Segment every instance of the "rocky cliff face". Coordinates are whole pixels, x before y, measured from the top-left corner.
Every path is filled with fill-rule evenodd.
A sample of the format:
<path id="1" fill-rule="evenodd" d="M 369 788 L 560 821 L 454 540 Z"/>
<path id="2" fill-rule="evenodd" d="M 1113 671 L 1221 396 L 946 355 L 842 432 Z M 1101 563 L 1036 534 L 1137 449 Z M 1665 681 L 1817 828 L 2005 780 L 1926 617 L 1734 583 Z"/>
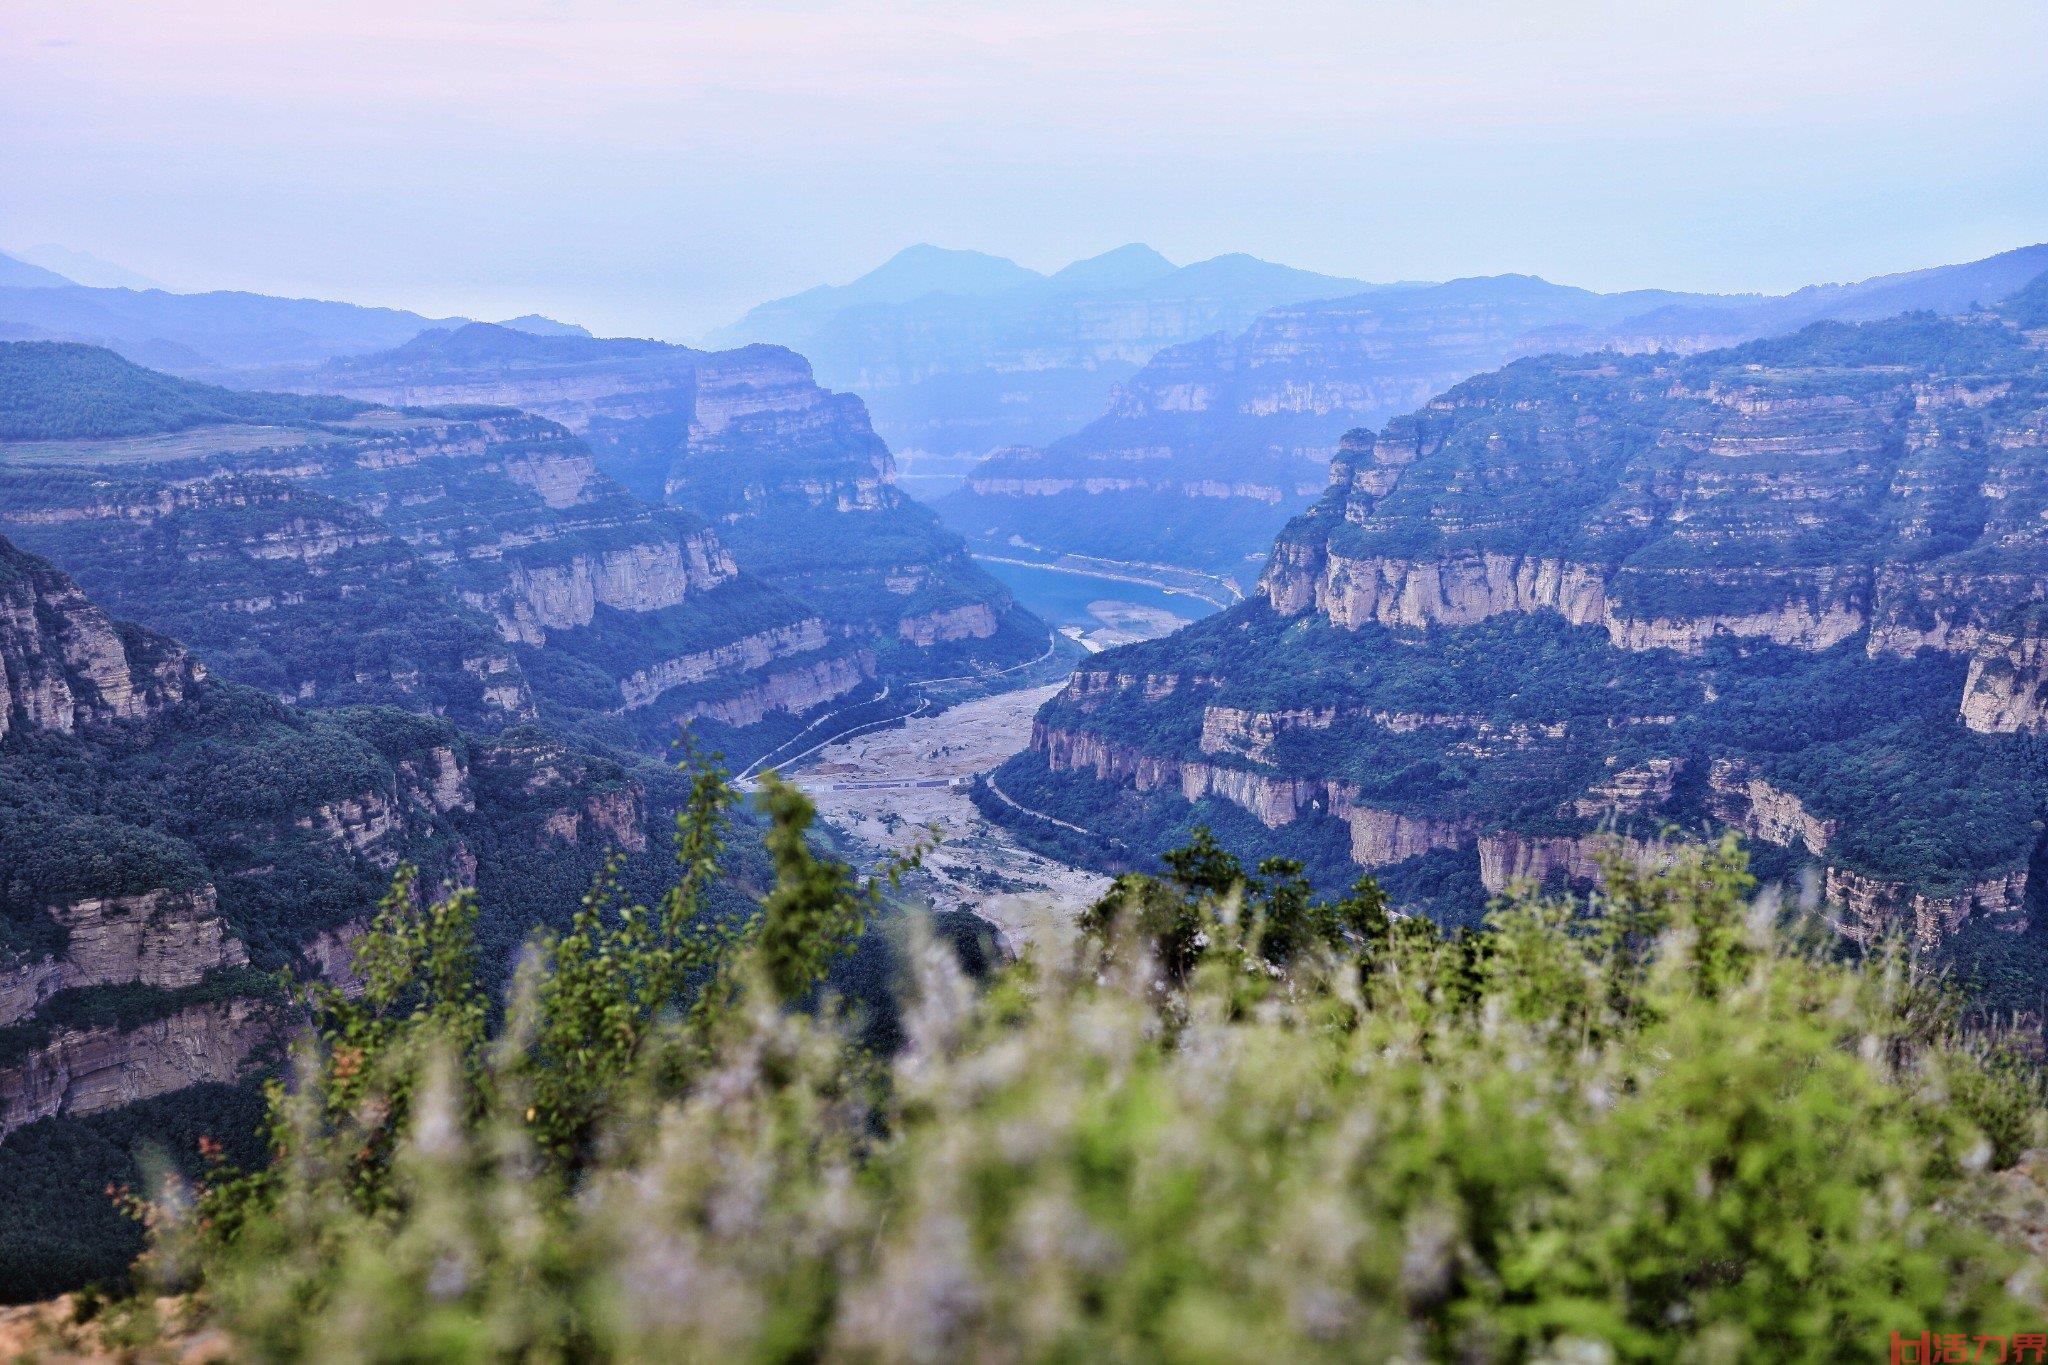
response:
<path id="1" fill-rule="evenodd" d="M 1714 761 L 1709 776 L 1709 806 L 1717 819 L 1763 842 L 1784 848 L 1800 847 L 1815 858 L 1825 854 L 1837 831 L 1837 822 L 1821 820 L 1812 815 L 1798 797 L 1776 787 L 1740 762 L 1723 759 Z"/>
<path id="2" fill-rule="evenodd" d="M 740 728 L 757 724 L 775 712 L 799 715 L 854 691 L 875 673 L 874 655 L 861 651 L 827 658 L 798 658 L 777 663 L 752 675 L 744 686 L 717 692 L 685 704 L 679 718 L 686 721 L 705 719 Z"/>
<path id="3" fill-rule="evenodd" d="M 183 698 L 186 688 L 203 674 L 183 649 L 166 641 L 117 626 L 73 584 L 49 565 L 0 540 L 0 740 L 17 726 L 68 733 L 98 722 L 147 719 Z"/>
<path id="4" fill-rule="evenodd" d="M 420 868 L 422 890 L 491 881 L 486 940 L 506 951 L 549 906 L 520 893 L 532 872 L 516 849 L 566 861 L 581 879 L 611 847 L 648 857 L 655 810 L 642 784 L 618 762 L 588 755 L 527 725 L 478 740 L 442 720 L 386 709 L 306 711 L 202 673 L 180 646 L 113 622 L 60 571 L 0 539 L 0 594 L 10 605 L 0 635 L 10 723 L 0 742 L 0 850 L 0 1133 L 47 1116 L 87 1114 L 206 1081 L 235 1081 L 281 1020 L 271 975 L 281 967 L 349 983 L 353 947 L 401 859 Z"/>
<path id="5" fill-rule="evenodd" d="M 1699 654 L 1717 640 L 1762 641 L 1818 653 L 1855 638 L 1868 653 L 1969 650 L 2039 591 L 2028 558 L 2038 537 L 2027 523 L 2041 420 L 2029 391 L 2037 357 L 2001 326 L 1897 325 L 1880 344 L 1869 330 L 1842 333 L 1903 354 L 1992 337 L 2000 353 L 1973 374 L 1871 364 L 1831 390 L 1812 391 L 1817 359 L 1788 341 L 1686 361 L 1536 361 L 1460 387 L 1378 435 L 1347 443 L 1333 466 L 1333 491 L 1282 539 L 1260 589 L 1283 616 L 1316 610 L 1341 628 L 1467 626 L 1501 615 L 1545 612 L 1604 631 L 1615 648 Z M 1526 520 L 1545 502 L 1585 509 L 1563 545 L 1543 547 Z M 1642 448 L 1625 447 L 1614 424 L 1628 410 L 1658 433 Z M 1976 569 L 1977 546 L 2003 549 L 2000 570 Z M 1805 338 L 1806 349 L 1846 342 L 1832 333 Z M 1404 542 L 1430 544 L 1425 556 L 1393 548 Z"/>
<path id="6" fill-rule="evenodd" d="M 237 1080 L 257 1050 L 275 1039 L 278 1017 L 274 1009 L 251 999 L 235 999 L 186 1007 L 128 1028 L 113 1026 L 61 1032 L 14 1064 L 0 1067 L 0 1137 L 35 1120 L 64 1114 L 83 1115 L 115 1108 L 194 1085 Z"/>
<path id="7" fill-rule="evenodd" d="M 0 524 L 65 563 L 116 610 L 195 642 L 222 673 L 303 705 L 391 702 L 489 729 L 546 714 L 575 724 L 623 709 L 647 709 L 647 744 L 665 750 L 669 717 L 713 686 L 762 686 L 756 641 L 780 639 L 774 658 L 803 647 L 838 660 L 851 655 L 843 622 L 822 634 L 806 627 L 818 614 L 741 569 L 730 546 L 696 513 L 638 501 L 598 468 L 590 446 L 552 422 L 518 411 L 473 408 L 401 412 L 342 406 L 331 420 L 293 426 L 220 424 L 186 436 L 168 451 L 117 440 L 74 440 L 59 471 L 47 465 L 48 444 L 17 453 L 0 442 Z M 802 371 L 769 354 L 770 366 L 710 365 L 703 386 L 713 426 L 816 410 L 821 396 Z M 643 372 L 673 348 L 626 356 Z M 692 403 L 700 388 L 694 367 L 678 390 Z M 744 735 L 719 736 L 733 753 L 748 751 Z"/>
<path id="8" fill-rule="evenodd" d="M 426 337 L 386 355 L 351 358 L 298 381 L 301 386 L 384 402 L 507 403 L 543 414 L 581 435 L 597 455 L 599 484 L 615 477 L 635 494 L 708 518 L 713 530 L 680 548 L 690 568 L 653 564 L 644 552 L 631 561 L 633 611 L 659 599 L 681 600 L 686 586 L 709 587 L 738 570 L 800 601 L 832 631 L 873 650 L 885 676 L 946 676 L 1021 662 L 1045 648 L 1046 632 L 966 556 L 959 541 L 896 489 L 894 462 L 858 398 L 819 388 L 802 356 L 765 344 L 709 353 L 654 343 L 523 337 L 495 327 L 478 326 Z M 582 627 L 603 596 L 612 561 L 557 559 L 511 584 L 507 596 L 477 598 L 509 637 L 534 644 L 551 621 Z M 847 672 L 843 659 L 812 661 L 814 672 Z M 642 668 L 636 690 L 660 670 Z"/>
<path id="9" fill-rule="evenodd" d="M 686 448 L 675 452 L 664 483 L 667 498 L 711 516 L 743 565 L 804 600 L 874 651 L 882 677 L 949 676 L 1020 664 L 1044 650 L 1047 631 L 969 558 L 959 538 L 945 531 L 931 512 L 900 493 L 890 450 L 871 429 L 865 407 L 852 395 L 827 393 L 813 385 L 803 360 L 775 348 L 754 347 L 709 358 L 701 373 L 698 410 Z"/>
<path id="10" fill-rule="evenodd" d="M 188 891 L 154 890 L 137 895 L 92 897 L 50 907 L 48 913 L 65 940 L 61 952 L 33 957 L 0 974 L 0 1028 L 22 1021 L 58 991 L 87 987 L 137 984 L 171 990 L 196 985 L 210 973 L 247 964 L 247 950 L 220 918 L 212 885 Z"/>
<path id="11" fill-rule="evenodd" d="M 280 478 L 227 475 L 190 482 L 106 470 L 55 474 L 41 468 L 0 464 L 0 524 L 27 546 L 71 566 L 100 600 L 196 647 L 219 672 L 300 704 L 333 705 L 383 701 L 449 714 L 471 724 L 490 725 L 533 714 L 534 703 L 523 671 L 485 617 L 467 605 L 447 578 L 372 514 Z"/>
<path id="12" fill-rule="evenodd" d="M 1984 629 L 1975 639 L 1959 714 L 1970 730 L 1988 734 L 2039 733 L 2048 728 L 2048 608 L 2030 607 L 2016 611 L 1994 628 Z"/>
<path id="13" fill-rule="evenodd" d="M 813 616 L 787 626 L 752 634 L 715 648 L 673 658 L 623 679 L 620 686 L 625 710 L 649 706 L 671 690 L 741 673 L 755 675 L 776 662 L 826 649 L 831 640 L 822 620 Z"/>
<path id="14" fill-rule="evenodd" d="M 1815 864 L 1843 931 L 1862 937 L 1895 930 L 1937 947 L 1973 921 L 2008 930 L 2027 926 L 2026 882 L 2048 813 L 2048 778 L 2012 736 L 2041 729 L 2048 569 L 2048 354 L 1998 316 L 1835 326 L 1700 356 L 1531 359 L 1459 386 L 1381 431 L 1346 438 L 1326 494 L 1279 538 L 1255 601 L 1167 638 L 1103 655 L 1043 712 L 1030 753 L 1002 773 L 1004 790 L 1062 819 L 1088 815 L 1075 775 L 1147 798 L 1135 812 L 1243 810 L 1248 851 L 1314 812 L 1344 823 L 1303 825 L 1425 908 L 1497 891 L 1516 878 L 1587 880 L 1610 833 L 1644 842 L 1667 824 L 1721 823 L 1747 834 L 1768 870 Z"/>
<path id="15" fill-rule="evenodd" d="M 601 551 L 571 554 L 567 559 L 538 565 L 516 564 L 508 575 L 504 593 L 478 602 L 493 609 L 502 636 L 522 644 L 546 644 L 549 631 L 589 626 L 601 606 L 627 613 L 647 613 L 682 605 L 694 593 L 703 593 L 735 578 L 738 571 L 728 550 L 707 531 Z"/>
<path id="16" fill-rule="evenodd" d="M 1974 917 L 1981 917 L 1996 928 L 2016 934 L 2030 928 L 2026 907 L 2027 870 L 2015 868 L 1945 892 L 1923 891 L 1903 882 L 1865 876 L 1841 867 L 1829 867 L 1826 874 L 1824 899 L 1832 925 L 1845 936 L 1864 944 L 1888 935 L 1902 935 L 1921 948 L 1937 948 Z"/>
<path id="17" fill-rule="evenodd" d="M 897 627 L 898 637 L 916 646 L 926 648 L 942 642 L 988 639 L 1000 628 L 997 614 L 987 603 L 976 602 L 956 607 L 937 610 L 899 620 Z"/>

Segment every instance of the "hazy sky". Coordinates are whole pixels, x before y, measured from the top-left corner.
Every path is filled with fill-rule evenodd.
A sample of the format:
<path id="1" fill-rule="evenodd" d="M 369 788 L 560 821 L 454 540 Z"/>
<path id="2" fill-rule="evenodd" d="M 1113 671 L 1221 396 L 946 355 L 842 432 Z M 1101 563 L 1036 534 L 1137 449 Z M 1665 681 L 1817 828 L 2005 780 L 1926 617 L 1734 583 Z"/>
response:
<path id="1" fill-rule="evenodd" d="M 767 296 L 853 276 L 915 240 L 985 249 L 1043 268 L 1136 239 L 1184 261 L 1233 249 L 1371 280 L 1517 271 L 1588 285 L 1774 290 L 1977 256 L 2048 237 L 2048 4 L 2038 0 L 1704 0 L 1298 3 L 1281 0 L 866 0 L 843 4 L 709 0 L 347 0 L 0 0 L 0 249 L 57 241 L 183 288 L 235 287 L 493 316 L 538 309 L 608 330 L 688 338 Z"/>

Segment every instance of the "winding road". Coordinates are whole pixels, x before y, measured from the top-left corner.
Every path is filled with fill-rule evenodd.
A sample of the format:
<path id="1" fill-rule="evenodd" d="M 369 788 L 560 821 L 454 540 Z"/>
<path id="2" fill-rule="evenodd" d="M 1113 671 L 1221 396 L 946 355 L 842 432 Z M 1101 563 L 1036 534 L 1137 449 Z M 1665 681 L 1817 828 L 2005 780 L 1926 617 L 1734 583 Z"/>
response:
<path id="1" fill-rule="evenodd" d="M 984 779 L 987 789 L 1002 803 L 1019 812 L 1090 838 L 1101 840 L 1119 848 L 1129 848 L 1123 841 L 1052 816 L 1046 813 L 1024 805 L 1010 796 L 999 787 L 992 772 L 985 775 Z"/>
<path id="2" fill-rule="evenodd" d="M 927 714 L 934 705 L 933 699 L 923 693 L 921 689 L 954 683 L 993 680 L 1025 671 L 1050 659 L 1057 650 L 1060 635 L 1049 630 L 1045 649 L 1032 659 L 992 672 L 906 681 L 905 687 L 917 696 L 918 705 L 909 711 L 832 733 L 796 753 L 781 757 L 790 746 L 849 711 L 877 704 L 890 696 L 893 684 L 885 683 L 881 692 L 851 706 L 828 712 L 815 719 L 795 734 L 749 764 L 733 780 L 741 788 L 769 766 L 789 767 L 832 744 Z"/>

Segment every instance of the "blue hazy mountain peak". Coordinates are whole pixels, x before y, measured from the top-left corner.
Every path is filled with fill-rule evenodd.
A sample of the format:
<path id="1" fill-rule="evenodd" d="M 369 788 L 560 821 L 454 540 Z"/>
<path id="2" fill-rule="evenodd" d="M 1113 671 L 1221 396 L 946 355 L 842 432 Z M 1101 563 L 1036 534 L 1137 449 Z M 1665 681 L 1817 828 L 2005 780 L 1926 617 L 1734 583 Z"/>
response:
<path id="1" fill-rule="evenodd" d="M 1141 243 L 1130 243 L 1088 258 L 1074 261 L 1052 275 L 1048 283 L 1066 291 L 1088 291 L 1138 288 L 1175 271 L 1178 267 L 1155 249 Z"/>
<path id="2" fill-rule="evenodd" d="M 161 284 L 138 273 L 78 249 L 56 244 L 44 244 L 15 253 L 18 258 L 62 276 L 67 282 L 96 288 L 123 288 L 137 290 L 162 289 Z"/>
<path id="3" fill-rule="evenodd" d="M 25 288 L 57 288 L 73 286 L 75 282 L 53 271 L 15 256 L 0 253 L 0 287 Z"/>
<path id="4" fill-rule="evenodd" d="M 495 325 L 504 328 L 536 335 L 555 336 L 592 337 L 592 333 L 582 325 L 562 322 L 537 313 L 531 313 L 503 320 Z"/>
<path id="5" fill-rule="evenodd" d="M 1366 281 L 1330 276 L 1269 261 L 1241 252 L 1223 254 L 1187 265 L 1146 285 L 1144 293 L 1172 297 L 1254 293 L 1272 297 L 1274 303 L 1355 294 L 1375 288 Z"/>
<path id="6" fill-rule="evenodd" d="M 902 250 L 881 265 L 843 286 L 825 286 L 797 296 L 803 298 L 826 293 L 841 307 L 869 303 L 905 303 L 931 294 L 984 295 L 1043 281 L 1044 276 L 1009 259 L 978 251 L 949 249 L 922 242 Z"/>

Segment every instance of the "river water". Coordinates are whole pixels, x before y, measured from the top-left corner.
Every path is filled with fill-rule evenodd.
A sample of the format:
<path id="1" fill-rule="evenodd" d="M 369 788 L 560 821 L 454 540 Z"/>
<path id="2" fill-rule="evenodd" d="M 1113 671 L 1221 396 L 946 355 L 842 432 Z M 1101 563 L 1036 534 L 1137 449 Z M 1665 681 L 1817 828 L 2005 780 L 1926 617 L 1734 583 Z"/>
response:
<path id="1" fill-rule="evenodd" d="M 1018 600 L 1056 628 L 1070 626 L 1093 628 L 1103 623 L 1089 612 L 1089 604 L 1099 601 L 1117 601 L 1167 611 L 1186 620 L 1196 620 L 1218 609 L 1210 602 L 1184 593 L 1175 593 L 1147 585 L 1081 573 L 977 559 L 981 567 L 1009 587 Z"/>

